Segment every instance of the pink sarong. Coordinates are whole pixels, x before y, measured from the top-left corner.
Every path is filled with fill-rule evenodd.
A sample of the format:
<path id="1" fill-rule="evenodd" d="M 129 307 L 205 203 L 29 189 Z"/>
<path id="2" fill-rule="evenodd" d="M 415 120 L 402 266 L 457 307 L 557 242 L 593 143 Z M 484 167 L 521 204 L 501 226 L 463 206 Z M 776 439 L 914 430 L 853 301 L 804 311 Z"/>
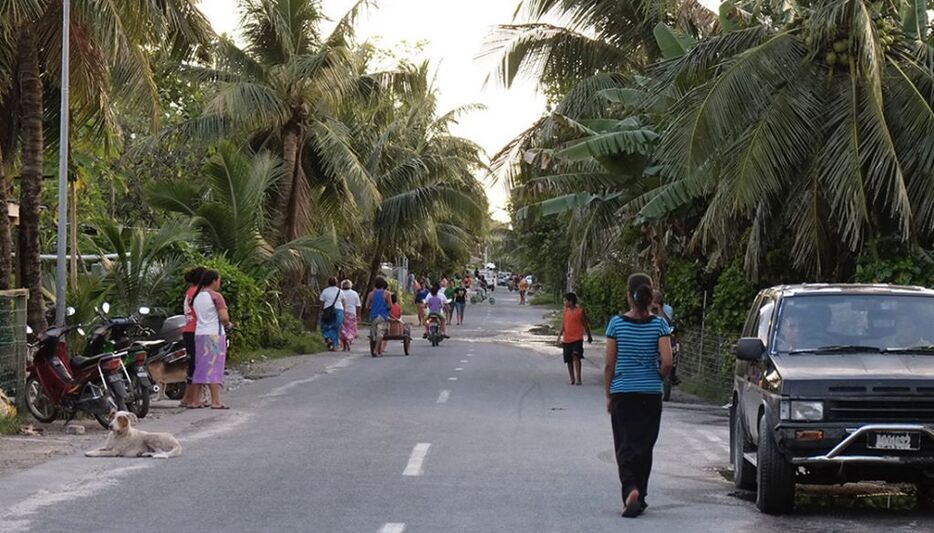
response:
<path id="1" fill-rule="evenodd" d="M 344 319 L 340 329 L 340 339 L 348 344 L 352 344 L 356 337 L 357 333 L 357 317 L 355 313 L 345 312 L 344 315 Z"/>

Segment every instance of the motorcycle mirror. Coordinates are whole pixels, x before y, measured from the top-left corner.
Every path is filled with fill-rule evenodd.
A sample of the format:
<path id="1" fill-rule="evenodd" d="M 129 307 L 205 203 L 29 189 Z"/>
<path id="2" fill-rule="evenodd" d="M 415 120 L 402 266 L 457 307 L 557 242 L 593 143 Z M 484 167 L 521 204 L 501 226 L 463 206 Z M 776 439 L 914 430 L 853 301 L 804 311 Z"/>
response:
<path id="1" fill-rule="evenodd" d="M 144 306 L 139 308 L 139 314 L 144 315 L 148 315 L 150 312 L 151 311 L 149 307 L 146 307 Z"/>
<path id="2" fill-rule="evenodd" d="M 76 309 L 74 307 L 70 306 L 66 308 L 66 316 L 72 316 L 76 313 Z"/>
<path id="3" fill-rule="evenodd" d="M 33 329 L 29 326 L 27 324 L 26 329 L 26 333 L 31 335 L 33 333 Z"/>
<path id="4" fill-rule="evenodd" d="M 110 306 L 109 302 L 104 302 L 101 307 L 102 310 L 104 314 L 105 314 L 109 313 L 110 307 Z"/>
<path id="5" fill-rule="evenodd" d="M 81 329 L 80 327 L 76 329 L 76 330 L 79 335 L 84 336 L 87 334 L 85 332 L 82 327 Z"/>

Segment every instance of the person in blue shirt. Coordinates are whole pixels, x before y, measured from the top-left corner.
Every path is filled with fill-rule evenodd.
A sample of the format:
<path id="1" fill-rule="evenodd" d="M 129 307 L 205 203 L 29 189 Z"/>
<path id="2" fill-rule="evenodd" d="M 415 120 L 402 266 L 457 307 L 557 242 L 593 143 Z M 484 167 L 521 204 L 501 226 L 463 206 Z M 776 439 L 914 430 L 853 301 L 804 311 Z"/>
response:
<path id="1" fill-rule="evenodd" d="M 422 325 L 424 321 L 426 313 L 426 306 L 425 301 L 431 295 L 428 286 L 423 282 L 420 287 L 415 293 L 414 302 L 417 308 L 418 324 Z"/>
<path id="2" fill-rule="evenodd" d="M 384 322 L 388 320 L 391 306 L 391 297 L 388 290 L 388 285 L 383 277 L 377 277 L 374 282 L 374 290 L 368 294 L 365 304 L 364 309 L 368 311 L 371 324 L 378 328 L 380 323 Z M 376 346 L 372 356 L 375 357 L 381 357 L 386 347 L 387 341 L 384 340 Z"/>
<path id="3" fill-rule="evenodd" d="M 624 504 L 623 517 L 638 517 L 646 508 L 647 487 L 652 465 L 652 453 L 659 431 L 662 406 L 662 380 L 672 368 L 672 358 L 669 324 L 665 319 L 650 312 L 654 296 L 651 278 L 644 274 L 632 274 L 627 283 L 628 312 L 612 318 L 607 327 L 605 379 L 607 409 L 610 414 L 619 476 Z"/>

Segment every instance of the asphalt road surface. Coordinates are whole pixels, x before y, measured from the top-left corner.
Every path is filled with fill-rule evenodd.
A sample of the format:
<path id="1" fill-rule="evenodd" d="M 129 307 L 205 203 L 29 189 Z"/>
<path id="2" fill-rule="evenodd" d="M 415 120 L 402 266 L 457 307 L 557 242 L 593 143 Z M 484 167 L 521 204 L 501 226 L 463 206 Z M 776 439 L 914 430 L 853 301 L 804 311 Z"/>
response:
<path id="1" fill-rule="evenodd" d="M 0 531 L 75 532 L 125 531 L 200 532 L 304 531 L 365 533 L 646 531 L 663 532 L 932 531 L 934 516 L 915 510 L 850 510 L 817 505 L 785 518 L 760 515 L 747 495 L 736 494 L 723 474 L 728 463 L 728 422 L 720 408 L 666 403 L 645 516 L 623 520 L 608 417 L 604 407 L 599 347 L 587 348 L 583 387 L 570 386 L 558 350 L 523 333 L 541 320 L 542 309 L 518 306 L 513 295 L 500 288 L 495 305 L 468 305 L 466 326 L 451 326 L 451 338 L 435 349 L 419 338 L 410 357 L 402 356 L 399 342 L 382 359 L 369 358 L 361 341 L 350 356 L 339 354 L 314 357 L 281 375 L 246 384 L 225 398 L 234 409 L 225 412 L 191 411 L 140 424 L 140 429 L 173 431 L 183 443 L 184 455 L 174 459 L 93 459 L 71 455 L 0 479 Z"/>

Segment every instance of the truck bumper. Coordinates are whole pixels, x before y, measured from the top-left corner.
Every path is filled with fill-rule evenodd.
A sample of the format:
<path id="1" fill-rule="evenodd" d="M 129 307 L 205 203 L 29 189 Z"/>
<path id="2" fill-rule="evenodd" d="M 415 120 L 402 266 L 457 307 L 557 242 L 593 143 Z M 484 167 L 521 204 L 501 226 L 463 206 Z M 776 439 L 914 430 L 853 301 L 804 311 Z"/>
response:
<path id="1" fill-rule="evenodd" d="M 873 453 L 867 453 L 862 444 L 869 433 L 878 431 L 893 432 L 915 432 L 920 434 L 923 442 L 934 442 L 934 427 L 917 424 L 868 424 L 860 427 L 845 430 L 849 434 L 829 451 L 825 453 L 813 455 L 800 455 L 800 449 L 797 453 L 791 452 L 789 458 L 792 463 L 798 465 L 842 464 L 851 463 L 901 465 L 934 465 L 934 449 L 924 447 L 920 450 L 904 453 L 889 453 L 878 449 Z M 784 443 L 787 450 L 789 443 L 786 439 Z"/>

